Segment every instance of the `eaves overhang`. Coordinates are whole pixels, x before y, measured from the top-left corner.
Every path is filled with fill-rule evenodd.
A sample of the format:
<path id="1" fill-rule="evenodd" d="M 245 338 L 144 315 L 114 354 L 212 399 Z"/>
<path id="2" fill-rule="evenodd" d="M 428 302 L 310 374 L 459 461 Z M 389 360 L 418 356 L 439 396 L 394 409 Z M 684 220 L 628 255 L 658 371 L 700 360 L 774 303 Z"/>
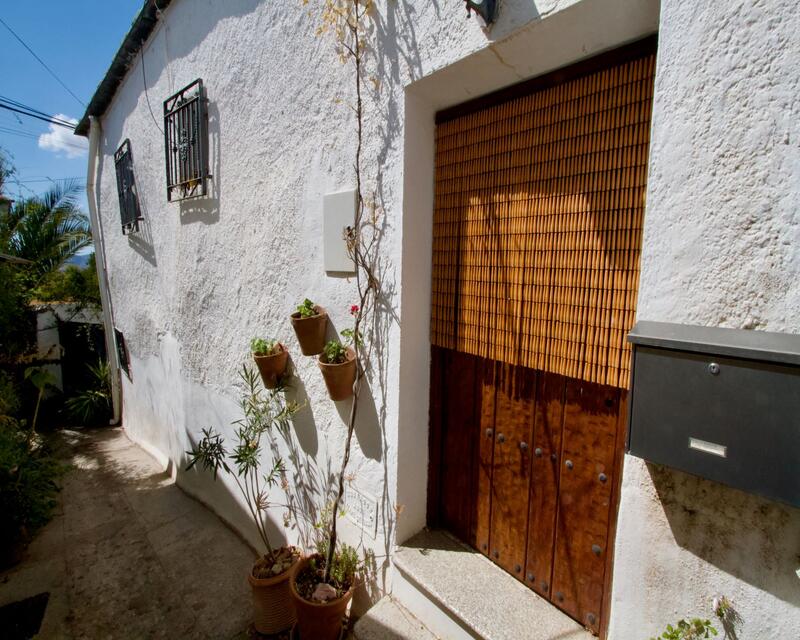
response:
<path id="1" fill-rule="evenodd" d="M 100 117 L 104 114 L 114 97 L 120 85 L 142 47 L 154 30 L 158 22 L 160 13 L 170 4 L 172 0 L 145 0 L 144 5 L 132 24 L 103 79 L 98 86 L 84 114 L 74 130 L 75 135 L 88 136 L 90 116 Z"/>

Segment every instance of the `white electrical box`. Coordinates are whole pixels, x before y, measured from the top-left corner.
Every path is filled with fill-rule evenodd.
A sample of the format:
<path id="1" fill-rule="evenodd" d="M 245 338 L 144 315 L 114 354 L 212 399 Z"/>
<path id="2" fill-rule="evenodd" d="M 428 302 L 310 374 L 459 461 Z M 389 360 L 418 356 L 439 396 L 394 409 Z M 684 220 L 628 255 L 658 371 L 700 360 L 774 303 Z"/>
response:
<path id="1" fill-rule="evenodd" d="M 345 237 L 346 228 L 354 225 L 356 210 L 356 190 L 347 190 L 339 192 L 327 194 L 323 196 L 323 245 L 324 267 L 327 272 L 350 273 L 355 273 L 355 265 L 348 252 Z"/>

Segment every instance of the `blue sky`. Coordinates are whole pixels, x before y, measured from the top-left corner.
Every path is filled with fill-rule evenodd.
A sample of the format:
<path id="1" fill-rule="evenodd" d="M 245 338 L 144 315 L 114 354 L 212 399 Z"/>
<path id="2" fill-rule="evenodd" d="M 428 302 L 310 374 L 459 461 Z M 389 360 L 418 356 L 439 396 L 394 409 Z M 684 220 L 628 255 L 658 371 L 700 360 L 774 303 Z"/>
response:
<path id="1" fill-rule="evenodd" d="M 0 16 L 55 73 L 78 98 L 88 104 L 144 0 L 40 0 L 21 2 L 0 2 Z M 87 160 L 84 141 L 74 136 L 71 132 L 28 117 L 0 109 L 0 145 L 12 158 L 20 184 L 7 184 L 7 196 L 14 198 L 41 193 L 51 185 L 50 179 L 73 177 L 85 180 Z M 81 118 L 85 108 L 47 72 L 35 58 L 0 23 L 0 96 L 17 101 L 49 114 Z"/>

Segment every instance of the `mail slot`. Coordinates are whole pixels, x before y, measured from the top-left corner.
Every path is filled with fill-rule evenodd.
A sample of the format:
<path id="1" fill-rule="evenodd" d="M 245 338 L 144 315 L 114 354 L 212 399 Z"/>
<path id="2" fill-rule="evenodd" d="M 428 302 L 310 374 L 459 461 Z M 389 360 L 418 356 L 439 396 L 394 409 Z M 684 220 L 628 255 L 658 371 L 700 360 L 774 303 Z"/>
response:
<path id="1" fill-rule="evenodd" d="M 633 346 L 633 368 L 628 439 L 628 451 L 635 456 L 796 506 L 800 506 L 800 336 L 795 335 L 640 321 L 627 337 Z"/>

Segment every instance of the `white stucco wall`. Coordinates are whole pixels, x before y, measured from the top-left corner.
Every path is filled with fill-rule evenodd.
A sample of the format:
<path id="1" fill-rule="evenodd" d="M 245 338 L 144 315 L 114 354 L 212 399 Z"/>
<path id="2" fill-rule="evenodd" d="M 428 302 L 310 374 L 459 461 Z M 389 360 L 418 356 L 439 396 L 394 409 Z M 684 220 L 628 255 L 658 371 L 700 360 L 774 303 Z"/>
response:
<path id="1" fill-rule="evenodd" d="M 98 209 L 105 232 L 110 284 L 116 325 L 123 331 L 131 360 L 131 378 L 123 377 L 123 422 L 129 434 L 175 471 L 180 484 L 201 497 L 256 542 L 233 488 L 197 472 L 184 473 L 187 452 L 204 427 L 213 425 L 229 435 L 236 415 L 236 378 L 252 336 L 275 336 L 288 344 L 300 380 L 292 397 L 308 404 L 296 420 L 291 446 L 316 484 L 314 501 L 337 469 L 343 445 L 348 404 L 330 402 L 314 359 L 301 356 L 287 317 L 305 296 L 327 307 L 336 330 L 347 327 L 356 287 L 351 280 L 327 276 L 322 266 L 322 194 L 353 186 L 354 124 L 349 110 L 335 101 L 352 97 L 352 69 L 338 63 L 330 38 L 314 36 L 318 23 L 299 2 L 282 3 L 236 0 L 223 3 L 175 1 L 170 5 L 102 118 L 101 162 L 98 171 Z M 406 86 L 478 51 L 484 77 L 448 97 L 450 104 L 538 73 L 620 43 L 596 34 L 576 42 L 567 57 L 545 55 L 516 69 L 485 47 L 546 15 L 553 16 L 575 4 L 574 0 L 519 0 L 506 2 L 497 25 L 487 34 L 474 18 L 467 21 L 462 3 L 415 1 L 380 3 L 370 36 L 375 47 L 369 70 L 381 89 L 368 95 L 364 158 L 367 195 L 375 194 L 384 215 L 381 247 L 385 303 L 375 328 L 380 333 L 381 357 L 373 359 L 368 400 L 363 402 L 349 472 L 359 498 L 349 502 L 351 520 L 344 519 L 346 540 L 373 548 L 380 559 L 386 559 L 398 529 L 405 538 L 424 526 L 427 459 L 428 308 L 430 281 L 401 280 L 405 92 Z M 164 98 L 201 76 L 209 99 L 211 196 L 203 199 L 168 205 L 165 195 L 161 104 Z M 140 234 L 125 237 L 120 233 L 113 153 L 125 137 L 130 139 L 144 222 Z M 406 372 L 405 398 L 407 433 L 421 434 L 405 452 L 407 491 L 398 494 L 400 368 Z M 401 295 L 423 308 L 401 349 Z M 407 248 L 412 259 L 430 263 L 430 244 Z M 432 105 L 445 106 L 441 97 L 424 103 L 432 120 Z M 281 535 L 281 510 L 275 510 L 275 534 Z M 581 3 L 596 12 L 600 2 L 594 0 Z M 402 507 L 402 517 L 395 523 L 395 507 Z M 430 203 L 420 213 L 429 220 Z M 433 183 L 430 171 L 422 188 Z"/>
<path id="2" fill-rule="evenodd" d="M 800 42 L 800 14 L 793 0 L 703 3 L 686 0 L 662 0 L 662 7 L 638 319 L 796 333 L 800 333 Z M 617 536 L 612 612 L 611 638 L 647 638 L 682 616 L 710 614 L 712 597 L 722 593 L 732 599 L 743 620 L 738 638 L 800 638 L 800 511 L 675 471 L 649 466 L 635 457 L 626 458 Z"/>
<path id="3" fill-rule="evenodd" d="M 335 470 L 344 443 L 346 404 L 337 407 L 328 398 L 314 360 L 300 356 L 287 316 L 306 295 L 328 308 L 335 328 L 346 328 L 355 294 L 353 281 L 327 276 L 322 266 L 322 194 L 352 186 L 353 122 L 349 111 L 335 100 L 352 96 L 352 70 L 338 63 L 329 38 L 314 35 L 318 23 L 300 4 L 247 0 L 199 3 L 179 0 L 171 4 L 143 51 L 148 93 L 143 92 L 142 56 L 135 61 L 103 119 L 102 162 L 98 171 L 99 211 L 104 227 L 116 325 L 124 332 L 131 359 L 131 379 L 124 378 L 124 423 L 128 433 L 177 471 L 178 480 L 248 532 L 239 503 L 199 473 L 183 474 L 187 450 L 205 426 L 213 425 L 230 434 L 229 422 L 236 417 L 236 371 L 248 356 L 247 345 L 253 335 L 277 336 L 290 347 L 300 382 L 295 396 L 308 406 L 295 422 L 294 445 L 321 487 Z M 371 400 L 363 404 L 350 471 L 354 489 L 364 495 L 353 521 L 364 521 L 345 535 L 374 548 L 379 557 L 388 555 L 395 532 L 404 539 L 424 526 L 427 461 L 427 405 L 430 231 L 432 169 L 409 191 L 412 201 L 418 191 L 431 197 L 416 203 L 418 243 L 402 243 L 404 167 L 432 158 L 432 135 L 415 141 L 410 155 L 403 150 L 410 131 L 403 126 L 407 87 L 415 88 L 424 131 L 429 132 L 435 110 L 612 47 L 655 30 L 655 1 L 519 0 L 504 2 L 498 23 L 487 33 L 465 16 L 463 4 L 416 1 L 380 3 L 370 37 L 375 46 L 370 71 L 381 89 L 368 97 L 364 163 L 368 195 L 374 192 L 384 214 L 381 247 L 385 306 L 377 324 L 383 353 L 373 361 Z M 198 77 L 203 77 L 209 100 L 212 181 L 210 198 L 172 205 L 165 201 L 161 100 Z M 130 138 L 144 222 L 141 234 L 125 237 L 120 233 L 112 153 L 125 138 Z M 404 250 L 408 267 L 423 264 L 424 279 L 401 278 Z M 574 35 L 568 46 L 554 47 L 565 32 Z M 598 29 L 597 14 L 607 14 L 609 29 Z M 401 297 L 413 317 L 402 323 Z M 398 490 L 398 467 L 404 470 L 405 487 Z M 395 523 L 395 507 L 402 507 L 402 517 Z"/>
<path id="4" fill-rule="evenodd" d="M 347 403 L 331 403 L 313 359 L 301 356 L 287 317 L 306 295 L 327 307 L 337 330 L 347 327 L 354 282 L 325 275 L 322 263 L 322 194 L 352 186 L 353 123 L 347 109 L 334 101 L 352 95 L 351 70 L 338 64 L 328 38 L 315 37 L 316 22 L 298 2 L 174 0 L 143 50 L 151 112 L 143 88 L 142 57 L 135 62 L 104 117 L 99 191 L 116 325 L 124 332 L 131 359 L 131 379 L 124 377 L 124 428 L 175 472 L 181 485 L 209 504 L 256 542 L 234 488 L 198 472 L 184 473 L 185 453 L 202 428 L 213 425 L 227 434 L 237 414 L 235 377 L 253 335 L 277 336 L 290 348 L 300 381 L 293 397 L 309 404 L 295 421 L 291 447 L 303 469 L 298 476 L 315 479 L 314 501 L 336 466 L 343 446 Z M 353 487 L 363 495 L 344 520 L 346 540 L 373 548 L 382 562 L 394 543 L 424 526 L 427 456 L 430 271 L 430 219 L 433 197 L 433 116 L 435 111 L 641 37 L 658 29 L 659 0 L 504 0 L 498 22 L 488 33 L 466 18 L 461 0 L 399 0 L 381 2 L 371 37 L 376 47 L 371 70 L 381 90 L 368 98 L 364 164 L 368 193 L 376 191 L 385 222 L 383 241 L 385 305 L 378 324 L 383 355 L 372 362 L 371 395 L 357 429 L 352 463 Z M 787 1 L 706 7 L 681 0 L 664 0 L 640 301 L 640 318 L 796 331 L 800 289 L 797 277 L 797 74 L 790 64 L 796 20 Z M 780 613 L 780 630 L 797 621 L 797 580 L 790 580 L 792 541 L 799 540 L 796 511 L 670 473 L 660 482 L 635 458 L 626 461 L 616 558 L 611 638 L 643 638 L 720 591 L 742 604 L 749 630 L 763 631 L 770 610 Z M 201 76 L 209 97 L 212 181 L 210 198 L 179 204 L 165 202 L 161 100 Z M 120 231 L 112 153 L 127 136 L 130 140 L 145 223 L 139 236 L 125 238 Z M 770 527 L 752 527 L 732 540 L 722 560 L 707 550 L 720 538 L 719 523 L 738 531 L 738 522 L 760 524 L 759 513 Z M 741 549 L 770 558 L 764 572 L 736 568 Z M 670 514 L 683 505 L 699 515 L 694 525 Z M 274 511 L 274 534 L 282 535 L 281 510 Z"/>

